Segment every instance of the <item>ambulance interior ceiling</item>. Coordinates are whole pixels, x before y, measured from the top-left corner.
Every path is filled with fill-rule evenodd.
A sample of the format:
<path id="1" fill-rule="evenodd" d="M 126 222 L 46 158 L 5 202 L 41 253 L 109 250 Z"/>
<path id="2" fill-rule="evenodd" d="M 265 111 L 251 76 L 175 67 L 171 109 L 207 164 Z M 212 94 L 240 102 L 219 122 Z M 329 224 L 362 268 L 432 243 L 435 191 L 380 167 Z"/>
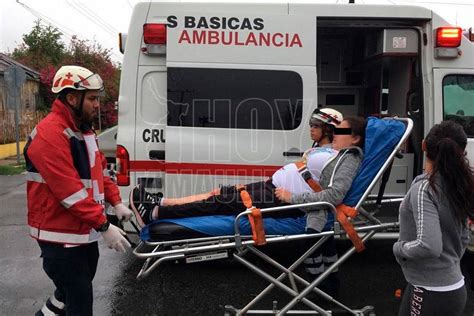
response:
<path id="1" fill-rule="evenodd" d="M 407 103 L 411 95 L 417 93 L 421 95 L 421 80 L 419 58 L 419 44 L 418 33 L 414 30 L 405 26 L 399 28 L 352 26 L 326 26 L 318 24 L 317 40 L 318 94 L 318 106 L 336 108 L 346 115 L 360 115 L 364 116 L 373 115 L 406 116 L 408 107 Z M 401 53 L 395 53 L 384 51 L 384 42 L 387 32 L 408 34 L 416 47 Z"/>

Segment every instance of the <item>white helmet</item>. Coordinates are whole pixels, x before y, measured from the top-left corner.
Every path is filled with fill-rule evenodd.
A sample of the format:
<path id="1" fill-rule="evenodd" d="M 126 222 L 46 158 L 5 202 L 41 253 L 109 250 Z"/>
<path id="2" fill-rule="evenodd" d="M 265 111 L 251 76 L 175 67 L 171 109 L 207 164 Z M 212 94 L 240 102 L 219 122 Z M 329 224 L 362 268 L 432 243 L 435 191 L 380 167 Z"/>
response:
<path id="1" fill-rule="evenodd" d="M 316 120 L 322 121 L 322 122 L 336 126 L 340 124 L 343 120 L 343 116 L 339 111 L 329 108 L 323 108 L 321 109 L 315 109 L 312 114 L 310 119 L 310 123 L 315 121 Z"/>
<path id="2" fill-rule="evenodd" d="M 52 89 L 52 93 L 59 93 L 64 89 L 69 88 L 77 90 L 98 90 L 102 91 L 104 89 L 103 82 L 100 76 L 83 67 L 70 65 L 68 66 L 62 66 L 56 73 L 53 80 Z"/>

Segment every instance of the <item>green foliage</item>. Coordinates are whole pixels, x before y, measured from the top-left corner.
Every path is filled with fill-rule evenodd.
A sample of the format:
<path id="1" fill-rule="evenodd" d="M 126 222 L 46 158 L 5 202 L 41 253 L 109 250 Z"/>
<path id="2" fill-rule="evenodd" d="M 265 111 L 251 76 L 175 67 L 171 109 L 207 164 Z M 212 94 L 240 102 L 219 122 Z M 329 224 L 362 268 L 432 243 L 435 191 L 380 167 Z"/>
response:
<path id="1" fill-rule="evenodd" d="M 66 53 L 65 45 L 61 41 L 62 33 L 56 28 L 41 25 L 40 20 L 37 20 L 31 32 L 23 35 L 23 42 L 19 47 L 15 48 L 12 55 L 14 59 L 26 64 L 33 69 L 38 69 L 46 64 L 59 65 Z"/>
<path id="2" fill-rule="evenodd" d="M 22 164 L 18 165 L 0 165 L 0 175 L 14 175 L 23 173 L 26 169 L 26 168 L 25 164 Z"/>
<path id="3" fill-rule="evenodd" d="M 62 33 L 56 28 L 42 25 L 38 19 L 30 33 L 23 35 L 23 43 L 13 51 L 12 57 L 19 62 L 33 69 L 37 70 L 40 74 L 40 101 L 38 109 L 43 111 L 49 109 L 55 97 L 51 91 L 52 81 L 55 73 L 62 65 L 76 65 L 85 67 L 98 74 L 103 78 L 105 87 L 105 96 L 101 100 L 101 109 L 102 129 L 115 125 L 117 121 L 117 115 L 115 107 L 115 103 L 118 99 L 118 92 L 120 77 L 120 65 L 114 63 L 111 59 L 111 50 L 103 48 L 99 43 L 85 40 L 81 40 L 74 36 L 67 47 L 61 40 Z"/>

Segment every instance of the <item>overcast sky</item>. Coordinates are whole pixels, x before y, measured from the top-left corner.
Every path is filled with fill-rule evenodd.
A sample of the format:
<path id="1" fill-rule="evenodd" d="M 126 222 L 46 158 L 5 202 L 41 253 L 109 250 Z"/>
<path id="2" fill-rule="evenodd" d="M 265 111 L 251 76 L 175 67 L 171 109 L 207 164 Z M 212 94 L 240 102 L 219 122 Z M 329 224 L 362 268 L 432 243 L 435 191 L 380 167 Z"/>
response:
<path id="1" fill-rule="evenodd" d="M 13 0 L 0 0 L 0 52 L 12 52 L 14 48 L 22 43 L 22 35 L 30 31 L 35 21 L 39 17 L 59 28 L 65 34 L 64 41 L 68 43 L 72 35 L 76 35 L 81 39 L 96 41 L 106 48 L 113 49 L 113 60 L 121 61 L 121 55 L 118 49 L 118 32 L 127 32 L 132 10 L 134 4 L 141 1 L 135 0 L 19 0 L 24 6 Z M 418 4 L 432 9 L 442 16 L 449 22 L 465 28 L 474 27 L 474 0 L 434 0 L 430 1 L 416 0 L 411 1 L 393 0 L 356 0 L 355 2 L 361 4 Z M 302 0 L 301 2 L 338 3 L 347 3 L 347 0 L 320 1 L 316 0 Z M 261 0 L 258 2 L 271 2 L 271 0 Z"/>

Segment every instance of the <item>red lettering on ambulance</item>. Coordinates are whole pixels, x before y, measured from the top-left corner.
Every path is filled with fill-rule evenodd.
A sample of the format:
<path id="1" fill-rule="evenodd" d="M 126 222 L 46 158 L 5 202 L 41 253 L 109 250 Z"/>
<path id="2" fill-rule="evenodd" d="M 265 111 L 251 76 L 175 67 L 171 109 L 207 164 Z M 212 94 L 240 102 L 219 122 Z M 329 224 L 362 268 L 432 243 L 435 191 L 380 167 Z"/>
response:
<path id="1" fill-rule="evenodd" d="M 209 31 L 208 44 L 214 45 L 219 44 L 219 32 L 215 31 Z"/>
<path id="2" fill-rule="evenodd" d="M 225 45 L 231 45 L 233 41 L 233 33 L 235 32 L 228 32 L 222 31 L 221 34 L 222 40 L 222 44 Z M 226 34 L 228 34 L 228 40 L 226 40 Z"/>
<path id="3" fill-rule="evenodd" d="M 193 30 L 191 35 L 188 31 L 183 30 L 180 35 L 178 42 L 179 44 L 184 43 L 202 45 L 216 45 L 220 44 L 228 46 L 230 45 L 239 46 L 246 46 L 289 47 L 304 47 L 298 34 L 280 33 L 261 33 L 249 32 L 247 35 L 234 31 L 225 32 L 227 31 L 203 30 Z"/>
<path id="4" fill-rule="evenodd" d="M 186 30 L 183 30 L 178 41 L 179 45 L 180 44 L 184 41 L 185 41 L 189 44 L 191 44 L 192 43 L 190 38 L 189 35 Z"/>
<path id="5" fill-rule="evenodd" d="M 272 39 L 273 45 L 277 47 L 281 47 L 283 44 L 283 34 L 279 33 L 275 33 L 274 35 L 273 33 Z M 277 37 L 280 37 L 281 39 L 278 43 L 277 41 Z"/>
<path id="6" fill-rule="evenodd" d="M 194 30 L 193 33 L 193 38 L 192 43 L 195 44 L 206 44 L 206 32 L 202 32 Z"/>
<path id="7" fill-rule="evenodd" d="M 242 42 L 239 42 L 239 34 L 238 32 L 234 32 L 235 38 L 235 45 L 238 46 L 242 46 L 246 43 Z"/>
<path id="8" fill-rule="evenodd" d="M 290 45 L 288 46 L 290 47 L 294 47 L 292 46 L 298 45 L 299 47 L 303 47 L 303 46 L 298 34 L 296 32 L 293 37 Z"/>
<path id="9" fill-rule="evenodd" d="M 259 37 L 260 45 L 263 46 L 270 46 L 270 33 L 259 33 Z"/>
<path id="10" fill-rule="evenodd" d="M 256 46 L 258 45 L 254 33 L 249 33 L 245 44 L 247 47 L 250 44 L 254 44 L 252 45 Z"/>

